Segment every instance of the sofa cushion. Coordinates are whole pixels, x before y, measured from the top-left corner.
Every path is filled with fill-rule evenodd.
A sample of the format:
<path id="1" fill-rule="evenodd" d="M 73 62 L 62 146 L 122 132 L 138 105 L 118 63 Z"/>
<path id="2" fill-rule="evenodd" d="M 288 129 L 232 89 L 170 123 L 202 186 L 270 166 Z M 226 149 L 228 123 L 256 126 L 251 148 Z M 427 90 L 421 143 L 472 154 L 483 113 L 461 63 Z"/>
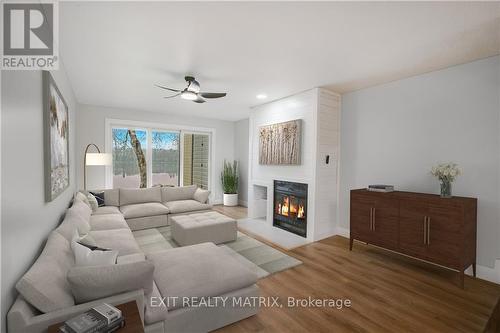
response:
<path id="1" fill-rule="evenodd" d="M 86 235 L 90 230 L 90 226 L 89 222 L 90 218 L 89 211 L 90 213 L 90 208 L 85 206 L 87 205 L 81 201 L 76 200 L 72 207 L 67 210 L 64 220 L 56 230 L 56 231 L 62 235 L 63 235 L 70 243 L 73 237 L 75 229 L 78 230 L 79 235 Z"/>
<path id="2" fill-rule="evenodd" d="M 94 215 L 90 217 L 90 224 L 91 230 L 101 230 L 124 229 L 129 229 L 129 228 L 122 214 L 104 214 L 100 215 Z"/>
<path id="3" fill-rule="evenodd" d="M 63 221 L 55 230 L 55 232 L 56 232 L 63 236 L 67 241 L 71 242 L 72 239 L 74 234 L 75 230 L 79 230 L 77 228 L 77 224 L 75 220 L 76 219 L 70 218 L 66 213 L 66 215 Z"/>
<path id="4" fill-rule="evenodd" d="M 156 188 L 133 189 L 120 189 L 120 206 L 142 203 L 158 202 L 158 203 L 162 201 L 161 192 L 161 188 L 155 187 Z"/>
<path id="5" fill-rule="evenodd" d="M 120 194 L 119 189 L 105 189 L 107 190 L 103 190 L 104 194 L 104 204 L 107 206 L 118 206 L 120 205 L 119 198 L 120 198 L 119 195 Z"/>
<path id="6" fill-rule="evenodd" d="M 169 213 L 169 209 L 164 205 L 160 203 L 156 202 L 151 202 L 147 203 L 133 204 L 122 206 L 119 208 L 125 218 L 127 219 L 143 217 L 160 215 L 164 215 Z"/>
<path id="7" fill-rule="evenodd" d="M 75 213 L 79 215 L 84 219 L 88 221 L 89 218 L 92 213 L 92 210 L 89 205 L 88 205 L 80 199 L 76 199 L 73 203 L 73 204 L 68 210 L 74 211 Z"/>
<path id="8" fill-rule="evenodd" d="M 101 206 L 103 207 L 98 207 L 93 213 L 93 215 L 114 214 L 122 214 L 117 206 Z"/>
<path id="9" fill-rule="evenodd" d="M 132 262 L 142 261 L 146 260 L 145 255 L 142 253 L 134 253 L 136 254 L 132 254 L 121 256 L 120 255 L 117 259 L 117 264 L 134 263 Z"/>
<path id="10" fill-rule="evenodd" d="M 72 306 L 75 304 L 69 285 L 66 278 L 67 273 L 74 264 L 74 260 L 73 253 L 71 249 L 70 242 L 57 232 L 52 232 L 49 237 L 45 246 L 41 254 L 35 262 L 16 285 L 16 288 L 26 301 L 42 312 L 45 313 Z"/>
<path id="11" fill-rule="evenodd" d="M 168 215 L 163 215 L 149 216 L 146 217 L 132 218 L 127 219 L 126 221 L 128 225 L 132 231 L 147 229 L 168 226 Z"/>
<path id="12" fill-rule="evenodd" d="M 204 204 L 207 203 L 209 195 L 210 195 L 210 191 L 199 188 L 197 188 L 193 196 L 194 200 Z"/>
<path id="13" fill-rule="evenodd" d="M 162 201 L 165 202 L 180 200 L 186 200 L 193 199 L 195 191 L 196 191 L 197 187 L 196 185 L 190 185 L 192 186 L 176 187 L 163 187 L 161 188 L 162 192 Z"/>
<path id="14" fill-rule="evenodd" d="M 204 243 L 195 245 L 171 249 L 148 254 L 147 258 L 153 261 L 155 266 L 154 279 L 161 295 L 171 300 L 168 305 L 168 310 L 183 307 L 183 302 L 173 302 L 175 296 L 179 299 L 186 297 L 208 297 L 217 296 L 255 284 L 258 276 L 221 249 L 212 243 Z"/>
<path id="15" fill-rule="evenodd" d="M 107 248 L 117 250 L 119 256 L 142 252 L 139 247 L 130 229 L 115 229 L 110 231 L 108 230 L 102 230 L 90 231 L 90 235 L 94 238 L 98 246 L 102 248 Z"/>
<path id="16" fill-rule="evenodd" d="M 153 273 L 155 268 L 152 262 L 148 261 L 138 261 L 133 263 L 109 265 L 80 267 L 75 267 L 69 270 L 67 277 L 71 290 L 77 303 L 81 303 L 110 296 L 129 291 L 143 289 L 145 294 L 152 294 L 153 286 Z"/>
<path id="17" fill-rule="evenodd" d="M 171 214 L 183 213 L 187 212 L 211 209 L 211 205 L 201 203 L 195 200 L 191 199 L 192 200 L 181 200 L 166 202 L 165 204 L 168 208 Z"/>

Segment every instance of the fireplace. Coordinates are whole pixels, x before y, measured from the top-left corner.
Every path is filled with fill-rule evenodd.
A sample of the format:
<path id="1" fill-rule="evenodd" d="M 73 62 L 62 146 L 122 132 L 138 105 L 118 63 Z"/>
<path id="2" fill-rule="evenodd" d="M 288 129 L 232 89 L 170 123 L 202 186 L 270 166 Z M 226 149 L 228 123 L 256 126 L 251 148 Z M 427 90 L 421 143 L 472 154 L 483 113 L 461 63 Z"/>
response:
<path id="1" fill-rule="evenodd" d="M 280 228 L 301 236 L 306 238 L 307 232 L 307 204 L 308 184 L 274 180 L 274 202 L 273 225 Z"/>

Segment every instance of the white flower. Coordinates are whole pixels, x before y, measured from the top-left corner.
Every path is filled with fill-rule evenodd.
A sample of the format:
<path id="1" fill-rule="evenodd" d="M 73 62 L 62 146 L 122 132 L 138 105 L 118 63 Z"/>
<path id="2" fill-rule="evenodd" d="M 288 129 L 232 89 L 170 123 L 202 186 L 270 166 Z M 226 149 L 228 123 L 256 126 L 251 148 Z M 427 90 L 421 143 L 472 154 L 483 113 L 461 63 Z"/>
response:
<path id="1" fill-rule="evenodd" d="M 440 181 L 454 181 L 455 177 L 459 175 L 461 175 L 461 171 L 457 164 L 455 163 L 450 162 L 448 163 L 442 163 L 438 165 L 431 168 L 431 174 L 436 177 L 440 179 Z"/>

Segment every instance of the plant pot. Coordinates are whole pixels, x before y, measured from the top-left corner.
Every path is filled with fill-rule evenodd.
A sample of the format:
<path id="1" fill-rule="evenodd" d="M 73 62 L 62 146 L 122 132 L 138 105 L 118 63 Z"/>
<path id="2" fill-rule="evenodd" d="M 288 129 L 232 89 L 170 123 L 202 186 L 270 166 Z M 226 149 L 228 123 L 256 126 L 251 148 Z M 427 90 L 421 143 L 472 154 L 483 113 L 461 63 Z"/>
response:
<path id="1" fill-rule="evenodd" d="M 238 194 L 223 194 L 223 202 L 224 206 L 237 206 L 238 204 Z"/>

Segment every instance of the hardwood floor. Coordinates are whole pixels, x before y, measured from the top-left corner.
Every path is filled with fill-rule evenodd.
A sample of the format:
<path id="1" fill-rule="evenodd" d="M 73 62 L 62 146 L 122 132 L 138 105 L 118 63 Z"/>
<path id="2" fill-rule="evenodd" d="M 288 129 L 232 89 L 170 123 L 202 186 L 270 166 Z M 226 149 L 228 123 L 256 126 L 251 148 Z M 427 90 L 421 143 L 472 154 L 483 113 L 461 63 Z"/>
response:
<path id="1" fill-rule="evenodd" d="M 262 296 L 279 296 L 284 308 L 262 308 L 257 315 L 218 330 L 217 332 L 408 332 L 483 332 L 488 324 L 490 328 L 498 326 L 488 321 L 494 311 L 500 295 L 500 286 L 483 280 L 466 277 L 464 291 L 457 286 L 457 273 L 355 241 L 353 252 L 349 252 L 349 240 L 338 235 L 330 238 L 285 252 L 303 261 L 303 265 L 272 275 L 258 282 Z M 286 303 L 288 296 L 303 298 L 337 298 L 349 299 L 353 305 L 339 310 L 332 308 L 287 308 Z"/>
<path id="2" fill-rule="evenodd" d="M 247 208 L 242 206 L 228 207 L 221 205 L 214 205 L 212 209 L 234 219 L 242 219 L 247 217 Z"/>

